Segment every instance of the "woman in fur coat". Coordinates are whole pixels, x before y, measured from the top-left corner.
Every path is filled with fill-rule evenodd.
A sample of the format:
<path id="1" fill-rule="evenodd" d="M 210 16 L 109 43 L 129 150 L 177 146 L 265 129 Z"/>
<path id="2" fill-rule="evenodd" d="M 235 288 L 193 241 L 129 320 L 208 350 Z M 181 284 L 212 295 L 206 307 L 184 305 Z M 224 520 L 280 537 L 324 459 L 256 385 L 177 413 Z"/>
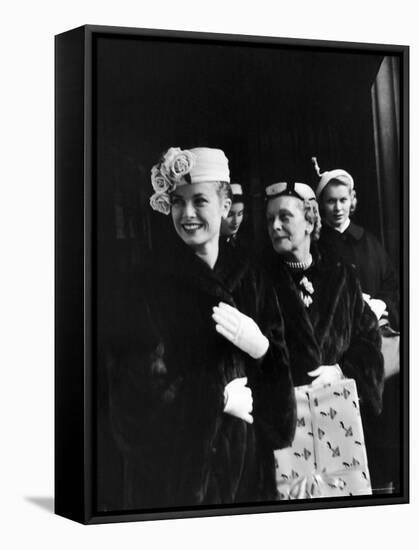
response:
<path id="1" fill-rule="evenodd" d="M 320 218 L 313 190 L 309 186 L 300 183 L 290 184 L 283 182 L 266 187 L 267 204 L 266 211 L 268 231 L 273 250 L 268 262 L 279 298 L 285 321 L 286 339 L 290 355 L 292 375 L 295 386 L 308 384 L 319 385 L 336 381 L 345 377 L 355 379 L 359 393 L 368 449 L 368 433 L 369 419 L 381 412 L 384 377 L 382 356 L 380 350 L 381 342 L 377 319 L 363 298 L 358 278 L 353 267 L 338 260 L 319 256 L 313 241 L 317 240 L 320 232 Z"/>
<path id="2" fill-rule="evenodd" d="M 159 212 L 171 215 L 175 230 L 180 238 L 172 249 L 146 269 L 138 279 L 135 292 L 129 301 L 122 327 L 126 327 L 111 379 L 112 392 L 111 413 L 115 436 L 125 457 L 126 469 L 126 507 L 133 509 L 147 509 L 201 505 L 228 504 L 272 500 L 275 496 L 274 449 L 290 445 L 294 434 L 296 417 L 288 354 L 284 341 L 284 325 L 275 294 L 264 278 L 244 259 L 231 250 L 226 253 L 219 247 L 221 219 L 227 216 L 230 204 L 227 193 L 229 178 L 228 162 L 223 152 L 215 149 L 200 148 L 182 151 L 171 147 L 152 172 L 152 181 L 155 192 L 150 205 Z"/>

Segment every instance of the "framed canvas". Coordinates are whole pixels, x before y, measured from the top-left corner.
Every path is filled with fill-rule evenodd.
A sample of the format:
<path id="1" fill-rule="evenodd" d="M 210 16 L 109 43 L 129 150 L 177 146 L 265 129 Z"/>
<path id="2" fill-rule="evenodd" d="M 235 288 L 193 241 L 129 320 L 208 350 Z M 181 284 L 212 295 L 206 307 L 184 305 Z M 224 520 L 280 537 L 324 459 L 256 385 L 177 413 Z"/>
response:
<path id="1" fill-rule="evenodd" d="M 408 101 L 409 47 L 95 26 L 84 26 L 56 36 L 56 254 L 55 513 L 83 523 L 96 523 L 404 503 L 408 502 Z M 295 260 L 308 241 L 307 262 Z M 271 269 L 280 255 L 281 267 Z M 277 198 L 289 200 L 287 208 Z"/>

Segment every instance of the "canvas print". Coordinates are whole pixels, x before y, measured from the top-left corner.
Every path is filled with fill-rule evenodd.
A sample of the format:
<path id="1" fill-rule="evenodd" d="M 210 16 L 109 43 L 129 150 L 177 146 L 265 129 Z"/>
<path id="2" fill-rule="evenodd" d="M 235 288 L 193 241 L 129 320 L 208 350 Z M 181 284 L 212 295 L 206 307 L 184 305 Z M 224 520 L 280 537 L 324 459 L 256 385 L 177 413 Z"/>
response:
<path id="1" fill-rule="evenodd" d="M 93 311 L 93 428 L 92 433 L 93 509 L 101 515 L 170 511 L 192 512 L 264 506 L 279 510 L 319 503 L 359 502 L 402 495 L 403 490 L 402 359 L 400 351 L 404 312 L 400 300 L 404 261 L 402 239 L 403 170 L 402 129 L 403 111 L 401 57 L 376 49 L 328 47 L 324 44 L 188 38 L 177 35 L 138 35 L 101 32 L 94 35 L 92 46 L 92 83 Z"/>

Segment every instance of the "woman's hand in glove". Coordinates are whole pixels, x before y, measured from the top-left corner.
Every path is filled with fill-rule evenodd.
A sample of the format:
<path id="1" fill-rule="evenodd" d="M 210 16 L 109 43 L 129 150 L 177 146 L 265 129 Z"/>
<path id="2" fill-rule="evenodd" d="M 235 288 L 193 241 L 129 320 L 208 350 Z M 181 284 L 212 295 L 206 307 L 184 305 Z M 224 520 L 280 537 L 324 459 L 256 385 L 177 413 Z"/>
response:
<path id="1" fill-rule="evenodd" d="M 383 300 L 379 299 L 371 299 L 368 303 L 371 309 L 376 316 L 378 321 L 379 320 L 384 316 L 388 316 L 387 306 L 385 302 Z"/>
<path id="2" fill-rule="evenodd" d="M 269 340 L 263 335 L 258 326 L 251 318 L 245 315 L 235 308 L 227 304 L 220 302 L 218 307 L 213 308 L 214 312 L 212 316 L 216 324 L 216 330 L 228 340 L 255 359 L 262 358 L 267 352 L 269 345 Z"/>
<path id="3" fill-rule="evenodd" d="M 317 386 L 332 383 L 336 381 L 340 380 L 344 378 L 342 371 L 337 363 L 334 365 L 324 365 L 320 366 L 316 369 L 307 373 L 310 377 L 317 377 L 312 381 L 312 386 Z"/>
<path id="4" fill-rule="evenodd" d="M 369 294 L 363 293 L 364 300 L 369 306 L 373 312 L 376 316 L 378 321 L 383 317 L 388 317 L 387 305 L 383 300 L 379 299 L 373 299 Z"/>
<path id="5" fill-rule="evenodd" d="M 239 378 L 234 379 L 225 386 L 224 393 L 225 402 L 224 411 L 226 413 L 241 419 L 251 424 L 253 423 L 253 418 L 251 414 L 253 407 L 253 401 L 251 389 L 246 386 L 247 382 L 247 377 Z"/>

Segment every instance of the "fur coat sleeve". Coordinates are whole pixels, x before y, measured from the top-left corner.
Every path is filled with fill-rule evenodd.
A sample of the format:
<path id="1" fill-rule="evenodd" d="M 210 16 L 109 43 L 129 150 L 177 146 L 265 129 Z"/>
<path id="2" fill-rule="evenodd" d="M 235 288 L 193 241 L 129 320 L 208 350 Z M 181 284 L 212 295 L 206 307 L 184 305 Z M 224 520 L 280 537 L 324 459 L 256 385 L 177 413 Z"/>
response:
<path id="1" fill-rule="evenodd" d="M 383 360 L 381 352 L 381 338 L 376 317 L 362 297 L 362 291 L 354 272 L 349 269 L 348 277 L 349 281 L 349 287 L 353 288 L 352 307 L 352 332 L 350 345 L 342 356 L 341 367 L 345 376 L 356 380 L 359 392 L 364 408 L 370 409 L 372 413 L 376 415 L 380 414 L 382 407 L 382 395 L 384 387 L 384 375 Z"/>
<path id="2" fill-rule="evenodd" d="M 287 345 L 290 353 L 292 375 L 296 386 L 311 383 L 312 379 L 306 373 L 322 365 L 339 364 L 345 376 L 355 378 L 364 410 L 376 414 L 380 414 L 383 388 L 383 360 L 380 348 L 380 335 L 376 318 L 363 299 L 358 279 L 354 268 L 339 261 L 317 259 L 316 264 L 307 275 L 312 281 L 315 287 L 314 301 L 309 309 L 304 306 L 295 283 L 285 266 L 276 259 L 275 267 L 276 279 L 276 287 L 284 314 Z"/>
<path id="3" fill-rule="evenodd" d="M 266 284 L 259 286 L 258 294 L 260 302 L 259 327 L 269 340 L 269 348 L 264 358 L 257 361 L 249 360 L 254 364 L 249 367 L 250 377 L 251 385 L 254 397 L 254 415 L 255 421 L 272 449 L 279 449 L 289 446 L 294 438 L 296 422 L 296 407 L 291 374 L 289 353 L 285 343 L 285 328 L 282 313 L 276 293 L 268 279 Z"/>

